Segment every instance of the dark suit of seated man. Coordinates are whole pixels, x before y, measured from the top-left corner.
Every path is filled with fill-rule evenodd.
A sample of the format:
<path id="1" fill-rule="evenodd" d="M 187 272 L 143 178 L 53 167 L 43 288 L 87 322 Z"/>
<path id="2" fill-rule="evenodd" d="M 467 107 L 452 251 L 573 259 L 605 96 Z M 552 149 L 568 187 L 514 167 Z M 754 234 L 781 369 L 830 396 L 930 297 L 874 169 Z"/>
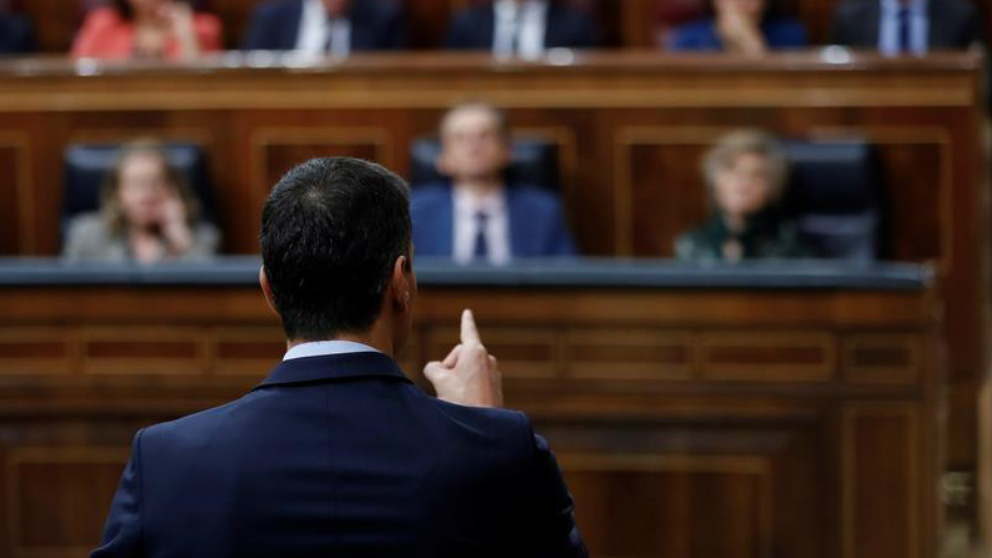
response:
<path id="1" fill-rule="evenodd" d="M 982 25 L 984 21 L 973 3 L 963 0 L 848 0 L 836 7 L 831 34 L 831 43 L 860 48 L 869 48 L 890 56 L 904 54 L 922 55 L 932 50 L 945 49 L 964 49 L 980 44 L 983 39 Z"/>
<path id="2" fill-rule="evenodd" d="M 506 184 L 504 177 L 510 158 L 510 137 L 507 119 L 501 111 L 483 103 L 466 103 L 449 110 L 440 127 L 442 150 L 437 164 L 439 172 L 451 177 L 451 184 L 424 185 L 414 188 L 411 207 L 415 243 L 418 255 L 450 258 L 459 263 L 480 263 L 504 264 L 515 258 L 570 256 L 575 255 L 575 247 L 566 225 L 561 204 L 555 195 L 543 189 L 523 184 Z"/>
<path id="3" fill-rule="evenodd" d="M 34 34 L 31 26 L 26 19 L 13 15 L 5 14 L 0 11 L 0 55 L 21 54 L 31 53 L 34 49 Z"/>
<path id="4" fill-rule="evenodd" d="M 263 211 L 261 239 L 263 264 L 259 278 L 264 295 L 281 318 L 289 342 L 285 358 L 259 386 L 240 399 L 223 406 L 138 431 L 107 522 L 103 546 L 92 553 L 95 558 L 153 556 L 161 558 L 446 557 L 586 557 L 574 520 L 572 501 L 553 455 L 522 413 L 498 408 L 502 400 L 498 364 L 481 343 L 470 311 L 463 314 L 461 343 L 442 361 L 428 364 L 424 371 L 439 397 L 428 397 L 405 376 L 394 359 L 408 340 L 417 292 L 407 188 L 403 180 L 375 164 L 349 159 L 316 159 L 291 170 L 273 189 Z"/>
<path id="5" fill-rule="evenodd" d="M 319 54 L 324 53 L 341 56 L 357 51 L 394 50 L 405 47 L 405 24 L 401 8 L 397 3 L 380 0 L 272 0 L 256 8 L 243 46 L 244 50 L 292 50 L 309 54 Z"/>
<path id="6" fill-rule="evenodd" d="M 527 59 L 539 57 L 545 50 L 555 48 L 593 48 L 597 46 L 597 31 L 594 21 L 585 14 L 568 6 L 557 0 L 495 0 L 465 9 L 457 14 L 449 30 L 446 44 L 448 48 L 462 50 L 489 50 L 498 55 L 516 55 Z"/>

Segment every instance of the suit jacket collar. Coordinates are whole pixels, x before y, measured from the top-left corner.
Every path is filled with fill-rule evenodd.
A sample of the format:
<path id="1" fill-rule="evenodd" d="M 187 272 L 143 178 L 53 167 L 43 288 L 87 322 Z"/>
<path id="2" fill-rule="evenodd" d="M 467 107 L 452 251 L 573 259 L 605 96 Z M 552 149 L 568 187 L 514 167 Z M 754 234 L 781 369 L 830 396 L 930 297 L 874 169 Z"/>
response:
<path id="1" fill-rule="evenodd" d="M 318 382 L 331 380 L 365 378 L 391 378 L 410 382 L 394 360 L 385 354 L 373 352 L 351 353 L 301 358 L 285 361 L 279 364 L 262 383 L 255 387 L 253 391 L 267 387 Z"/>

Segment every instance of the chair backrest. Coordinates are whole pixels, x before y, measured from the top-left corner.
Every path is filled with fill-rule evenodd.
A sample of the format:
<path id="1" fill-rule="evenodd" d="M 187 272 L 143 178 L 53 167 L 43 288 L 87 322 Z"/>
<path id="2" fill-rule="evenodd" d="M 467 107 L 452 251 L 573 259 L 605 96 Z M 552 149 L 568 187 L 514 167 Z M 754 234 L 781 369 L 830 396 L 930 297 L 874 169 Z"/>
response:
<path id="1" fill-rule="evenodd" d="M 839 142 L 794 142 L 785 144 L 791 164 L 791 181 L 785 204 L 788 211 L 796 217 L 800 233 L 820 257 L 866 262 L 874 261 L 883 255 L 882 236 L 884 216 L 884 204 L 881 172 L 876 151 L 873 146 L 863 141 L 856 140 Z"/>
<path id="2" fill-rule="evenodd" d="M 106 176 L 112 170 L 122 145 L 118 144 L 78 144 L 67 147 L 64 158 L 65 172 L 62 225 L 79 214 L 98 210 L 100 205 L 100 192 Z M 204 153 L 198 145 L 183 143 L 164 143 L 163 147 L 171 165 L 182 173 L 201 205 L 201 219 L 213 223 L 214 209 Z"/>
<path id="3" fill-rule="evenodd" d="M 558 191 L 560 184 L 557 144 L 534 139 L 520 138 L 512 141 L 511 165 L 507 172 L 507 182 L 522 184 Z M 448 178 L 441 175 L 436 168 L 436 162 L 441 150 L 439 140 L 434 137 L 424 137 L 415 140 L 411 145 L 410 151 L 411 157 L 411 187 L 447 182 Z"/>

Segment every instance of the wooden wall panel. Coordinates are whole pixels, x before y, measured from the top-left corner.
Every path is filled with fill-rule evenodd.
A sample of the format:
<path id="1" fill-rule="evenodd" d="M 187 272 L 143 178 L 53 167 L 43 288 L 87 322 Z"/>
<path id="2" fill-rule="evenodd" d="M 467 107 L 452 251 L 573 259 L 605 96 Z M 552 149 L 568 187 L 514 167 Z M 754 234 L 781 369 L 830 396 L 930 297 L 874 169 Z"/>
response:
<path id="1" fill-rule="evenodd" d="M 13 557 L 44 556 L 82 556 L 92 550 L 93 542 L 101 536 L 105 517 L 125 463 L 130 453 L 128 448 L 111 449 L 105 448 L 26 447 L 9 449 L 7 453 L 6 480 L 12 492 L 8 505 L 8 529 Z"/>
<path id="2" fill-rule="evenodd" d="M 424 362 L 442 357 L 457 341 L 456 319 L 461 308 L 474 307 L 488 348 L 501 359 L 508 407 L 525 410 L 558 454 L 575 497 L 579 523 L 594 555 L 637 558 L 783 555 L 795 558 L 878 557 L 917 548 L 920 556 L 935 548 L 940 525 L 936 492 L 940 458 L 937 424 L 937 333 L 930 292 L 697 290 L 517 289 L 424 286 L 420 294 L 414 334 L 401 365 L 417 382 Z M 0 555 L 16 558 L 82 557 L 99 539 L 99 529 L 136 429 L 238 398 L 269 372 L 285 348 L 277 322 L 254 287 L 140 287 L 1 290 L 0 355 L 0 501 Z M 20 340 L 42 343 L 64 342 L 63 358 L 3 348 Z"/>

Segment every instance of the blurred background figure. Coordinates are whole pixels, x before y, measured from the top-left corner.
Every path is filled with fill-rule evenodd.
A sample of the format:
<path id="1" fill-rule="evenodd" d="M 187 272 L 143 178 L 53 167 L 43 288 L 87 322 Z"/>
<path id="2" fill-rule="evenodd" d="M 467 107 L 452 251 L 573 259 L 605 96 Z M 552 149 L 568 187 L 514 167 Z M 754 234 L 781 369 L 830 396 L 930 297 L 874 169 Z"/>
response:
<path id="1" fill-rule="evenodd" d="M 354 51 L 397 50 L 406 47 L 406 28 L 402 10 L 398 2 L 387 0 L 273 0 L 259 6 L 255 11 L 243 47 L 247 50 L 293 50 L 310 54 L 326 53 L 343 57 Z"/>
<path id="2" fill-rule="evenodd" d="M 798 49 L 807 45 L 807 35 L 804 27 L 798 20 L 774 15 L 768 0 L 712 0 L 713 16 L 682 25 L 670 35 L 669 51 L 720 51 L 753 55 L 759 55 L 771 50 Z"/>
<path id="3" fill-rule="evenodd" d="M 745 259 L 807 258 L 811 254 L 801 240 L 796 223 L 782 215 L 779 204 L 784 195 L 789 173 L 789 164 L 783 148 L 776 139 L 764 132 L 752 130 L 741 130 L 724 136 L 705 156 L 702 170 L 712 205 L 711 216 L 704 224 L 677 239 L 675 248 L 678 259 L 697 261 L 724 261 L 733 262 Z"/>
<path id="4" fill-rule="evenodd" d="M 9 0 L 0 0 L 0 55 L 23 54 L 32 52 L 35 48 L 33 28 L 27 19 L 10 12 Z"/>
<path id="5" fill-rule="evenodd" d="M 88 14 L 75 40 L 72 50 L 72 56 L 111 59 L 151 58 L 174 60 L 190 60 L 201 54 L 221 50 L 223 42 L 222 26 L 219 19 L 209 14 L 195 13 L 189 3 L 179 0 L 114 0 L 109 6 L 98 8 Z"/>
<path id="6" fill-rule="evenodd" d="M 585 13 L 556 0 L 495 0 L 467 8 L 456 15 L 448 34 L 447 45 L 450 49 L 465 50 L 490 50 L 497 56 L 518 56 L 525 59 L 533 59 L 542 55 L 549 48 L 593 48 L 597 46 L 597 31 L 594 21 Z"/>
<path id="7" fill-rule="evenodd" d="M 859 48 L 876 49 L 888 56 L 904 54 L 923 55 L 932 50 L 941 49 L 965 49 L 983 43 L 983 19 L 973 2 L 962 0 L 848 0 L 836 7 L 830 39 L 832 43 Z"/>
<path id="8" fill-rule="evenodd" d="M 182 175 L 169 164 L 167 156 L 159 145 L 150 141 L 138 141 L 124 147 L 113 170 L 107 177 L 102 187 L 100 212 L 77 216 L 68 226 L 64 254 L 69 260 L 95 260 L 111 262 L 135 261 L 146 264 L 172 260 L 191 260 L 206 259 L 216 254 L 221 236 L 214 226 L 199 221 L 199 204 Z"/>
<path id="9" fill-rule="evenodd" d="M 437 165 L 443 175 L 451 177 L 451 184 L 424 185 L 413 189 L 411 204 L 415 250 L 417 256 L 453 258 L 457 263 L 480 263 L 505 264 L 514 258 L 570 256 L 575 254 L 574 242 L 566 226 L 563 209 L 558 198 L 548 191 L 526 184 L 507 184 L 505 173 L 510 163 L 511 145 L 509 122 L 502 111 L 485 103 L 465 103 L 455 107 L 446 114 L 440 126 L 441 152 Z"/>

